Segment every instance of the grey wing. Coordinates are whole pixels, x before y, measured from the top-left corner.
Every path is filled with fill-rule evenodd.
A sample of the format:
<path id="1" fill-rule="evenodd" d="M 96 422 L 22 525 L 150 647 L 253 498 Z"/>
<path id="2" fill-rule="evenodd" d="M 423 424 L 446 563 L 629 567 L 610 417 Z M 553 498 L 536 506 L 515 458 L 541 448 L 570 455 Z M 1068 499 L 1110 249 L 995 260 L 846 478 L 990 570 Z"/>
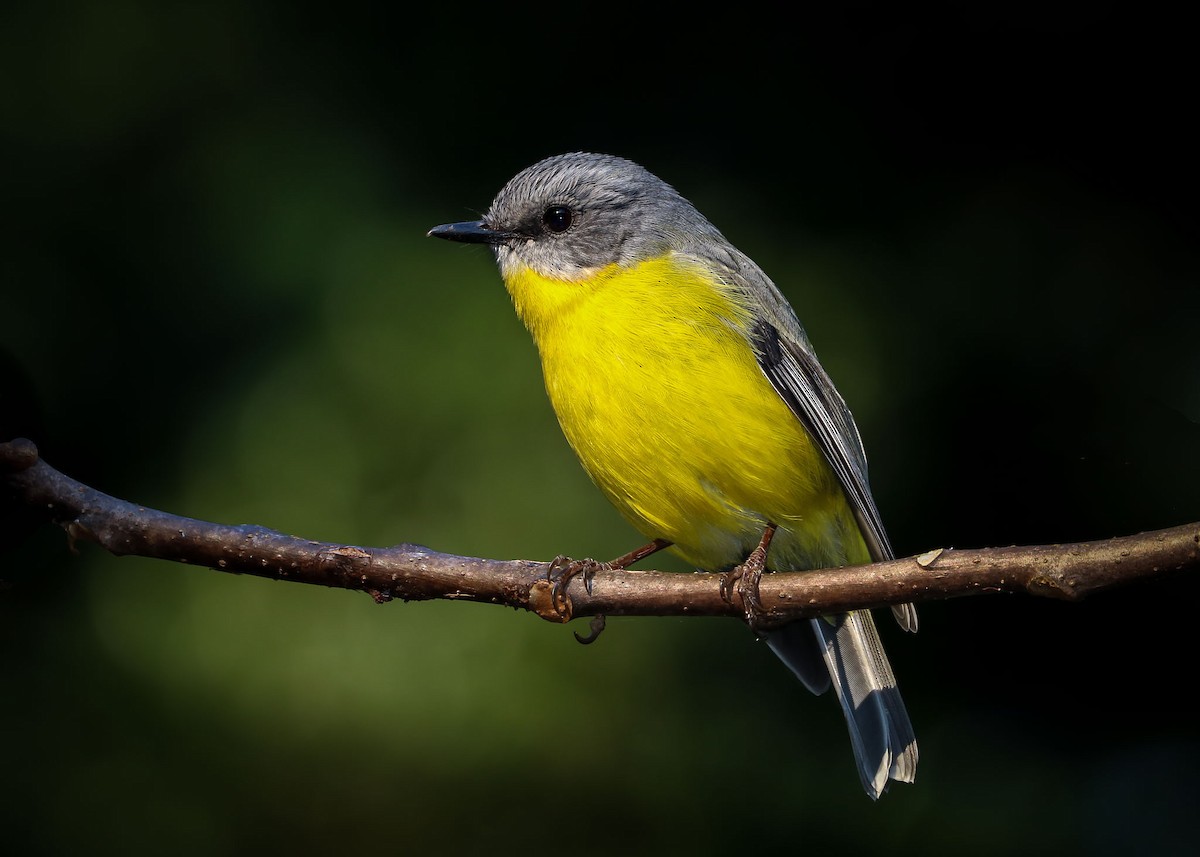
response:
<path id="1" fill-rule="evenodd" d="M 892 559 L 894 555 L 869 487 L 865 451 L 850 411 L 806 341 L 784 335 L 770 322 L 760 319 L 752 333 L 759 364 L 777 392 L 814 438 L 825 455 L 841 484 L 862 532 L 872 558 L 877 561 Z M 905 630 L 916 632 L 918 623 L 915 607 L 911 604 L 893 605 L 893 615 Z"/>
<path id="2" fill-rule="evenodd" d="M 748 335 L 761 369 L 785 403 L 815 439 L 841 484 L 874 561 L 883 561 L 895 558 L 869 487 L 866 454 L 852 414 L 818 360 L 790 306 L 774 284 L 756 264 L 718 235 L 719 244 L 710 244 L 694 258 L 741 295 L 756 319 Z M 915 607 L 911 604 L 893 605 L 893 614 L 903 629 L 916 632 L 918 623 Z"/>
<path id="3" fill-rule="evenodd" d="M 771 323 L 760 320 L 752 334 L 760 366 L 778 393 L 817 441 L 835 472 L 859 521 L 872 558 L 878 561 L 893 558 L 892 550 L 868 486 L 865 450 L 849 409 L 806 343 L 788 342 Z"/>

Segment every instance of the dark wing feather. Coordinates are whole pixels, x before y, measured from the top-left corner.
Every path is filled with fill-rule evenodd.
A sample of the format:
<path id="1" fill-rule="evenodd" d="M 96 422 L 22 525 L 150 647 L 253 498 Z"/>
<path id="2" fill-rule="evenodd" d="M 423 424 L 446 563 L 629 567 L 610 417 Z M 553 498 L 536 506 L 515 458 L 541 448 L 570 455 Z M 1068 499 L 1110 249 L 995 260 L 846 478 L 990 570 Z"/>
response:
<path id="1" fill-rule="evenodd" d="M 876 562 L 892 559 L 894 555 L 868 484 L 866 454 L 851 413 L 830 379 L 807 344 L 784 339 L 773 325 L 760 319 L 753 333 L 752 342 L 756 350 L 760 366 L 778 393 L 816 441 L 837 476 L 859 525 L 871 555 Z M 899 624 L 907 630 L 915 632 L 918 624 L 915 607 L 911 603 L 893 606 L 893 612 Z"/>
<path id="2" fill-rule="evenodd" d="M 866 454 L 851 412 L 818 360 L 792 308 L 774 284 L 756 264 L 715 232 L 692 252 L 681 252 L 733 292 L 753 318 L 746 333 L 760 366 L 774 388 L 816 441 L 841 484 L 874 561 L 884 561 L 895 558 L 868 484 Z M 915 607 L 911 604 L 893 605 L 894 617 L 905 630 L 916 632 L 918 623 Z"/>

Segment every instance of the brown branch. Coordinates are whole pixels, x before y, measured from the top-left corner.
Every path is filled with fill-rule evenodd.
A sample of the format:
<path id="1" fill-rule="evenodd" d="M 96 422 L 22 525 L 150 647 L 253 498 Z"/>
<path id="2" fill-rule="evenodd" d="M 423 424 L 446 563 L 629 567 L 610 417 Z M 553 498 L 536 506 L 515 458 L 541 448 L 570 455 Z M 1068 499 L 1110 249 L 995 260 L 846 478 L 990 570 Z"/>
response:
<path id="1" fill-rule="evenodd" d="M 728 604 L 719 595 L 719 575 L 630 570 L 598 572 L 589 595 L 578 581 L 572 585 L 565 613 L 555 609 L 547 576 L 548 563 L 520 560 L 502 561 L 443 554 L 413 543 L 378 549 L 311 541 L 255 526 L 222 525 L 169 514 L 113 498 L 68 477 L 43 462 L 29 440 L 0 443 L 0 480 L 19 503 L 39 509 L 67 531 L 71 542 L 92 541 L 115 555 L 139 555 L 262 577 L 364 591 L 381 603 L 391 600 L 455 599 L 498 604 L 529 610 L 553 622 L 594 615 L 653 615 L 742 616 L 741 606 Z M 1074 600 L 1101 589 L 1171 572 L 1200 569 L 1200 522 L 1168 529 L 1086 543 L 973 550 L 934 550 L 923 555 L 864 566 L 772 574 L 763 577 L 759 593 L 769 622 L 900 603 L 1004 592 Z"/>

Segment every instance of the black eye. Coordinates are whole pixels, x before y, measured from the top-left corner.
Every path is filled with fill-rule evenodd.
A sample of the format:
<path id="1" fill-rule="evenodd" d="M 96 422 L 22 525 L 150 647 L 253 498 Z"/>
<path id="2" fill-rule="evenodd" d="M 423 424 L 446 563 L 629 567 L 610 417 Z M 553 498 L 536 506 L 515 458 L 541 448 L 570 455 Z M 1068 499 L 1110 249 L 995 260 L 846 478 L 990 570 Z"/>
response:
<path id="1" fill-rule="evenodd" d="M 547 230 L 554 233 L 563 233 L 572 225 L 573 213 L 569 207 L 562 205 L 554 205 L 547 208 L 542 215 L 542 222 Z"/>

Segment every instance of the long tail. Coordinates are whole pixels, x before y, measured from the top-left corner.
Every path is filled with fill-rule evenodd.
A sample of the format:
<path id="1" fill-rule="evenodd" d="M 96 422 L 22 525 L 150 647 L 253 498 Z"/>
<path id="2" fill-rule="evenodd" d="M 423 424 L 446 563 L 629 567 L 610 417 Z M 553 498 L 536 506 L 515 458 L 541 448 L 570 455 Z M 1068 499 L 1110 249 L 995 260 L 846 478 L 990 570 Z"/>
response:
<path id="1" fill-rule="evenodd" d="M 819 694 L 828 689 L 832 681 L 845 715 L 861 780 L 868 795 L 876 800 L 886 788 L 889 780 L 913 782 L 917 760 L 917 747 L 914 733 L 871 615 L 867 610 L 795 623 L 772 632 L 767 638 L 768 644 L 812 692 Z"/>

